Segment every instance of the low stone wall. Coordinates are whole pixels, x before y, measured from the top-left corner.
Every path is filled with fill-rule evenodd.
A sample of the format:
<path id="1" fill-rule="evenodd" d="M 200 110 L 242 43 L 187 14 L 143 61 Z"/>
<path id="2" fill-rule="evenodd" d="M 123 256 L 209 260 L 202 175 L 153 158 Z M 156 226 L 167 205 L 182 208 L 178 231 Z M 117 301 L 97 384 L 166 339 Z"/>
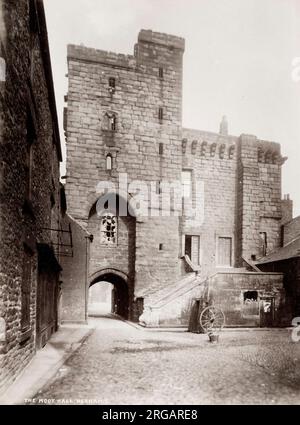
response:
<path id="1" fill-rule="evenodd" d="M 226 319 L 226 326 L 266 326 L 263 320 L 263 309 L 269 301 L 273 303 L 272 310 L 269 326 L 279 326 L 284 325 L 284 321 L 285 293 L 283 285 L 283 274 L 279 273 L 264 273 L 248 272 L 240 273 L 225 272 L 218 273 L 211 279 L 209 287 L 209 296 L 210 302 L 219 307 L 224 311 Z"/>
<path id="2" fill-rule="evenodd" d="M 180 291 L 172 293 L 164 301 L 151 304 L 145 298 L 145 310 L 139 321 L 147 326 L 188 326 L 195 301 L 201 299 L 222 309 L 225 315 L 225 326 L 232 327 L 257 327 L 284 326 L 288 324 L 286 316 L 285 295 L 282 273 L 272 273 L 228 271 L 230 272 L 220 272 L 213 275 L 205 282 L 200 282 L 197 277 L 193 282 L 187 282 L 186 288 L 182 287 Z"/>

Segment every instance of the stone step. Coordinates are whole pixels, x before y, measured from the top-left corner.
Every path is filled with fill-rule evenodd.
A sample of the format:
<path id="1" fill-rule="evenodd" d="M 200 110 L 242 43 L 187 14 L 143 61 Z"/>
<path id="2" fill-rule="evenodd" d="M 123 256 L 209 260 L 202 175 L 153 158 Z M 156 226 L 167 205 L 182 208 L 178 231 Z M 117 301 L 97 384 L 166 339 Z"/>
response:
<path id="1" fill-rule="evenodd" d="M 196 277 L 195 273 L 189 273 L 189 275 L 161 289 L 149 295 L 148 298 L 146 295 L 145 299 L 148 304 L 154 305 L 158 303 L 160 301 L 168 297 L 175 292 L 176 292 L 185 287 L 196 279 Z"/>

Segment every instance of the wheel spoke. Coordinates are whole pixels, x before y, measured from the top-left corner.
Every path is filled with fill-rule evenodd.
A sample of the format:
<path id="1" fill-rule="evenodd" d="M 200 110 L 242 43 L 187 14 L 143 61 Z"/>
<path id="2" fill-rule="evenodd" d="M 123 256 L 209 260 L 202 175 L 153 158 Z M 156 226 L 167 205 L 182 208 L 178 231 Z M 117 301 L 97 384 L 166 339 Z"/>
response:
<path id="1" fill-rule="evenodd" d="M 212 329 L 216 329 L 221 330 L 224 325 L 225 321 L 225 317 L 224 314 L 221 309 L 218 308 L 213 306 L 209 306 L 204 309 L 200 315 L 199 320 L 199 322 L 203 330 L 207 332 Z"/>

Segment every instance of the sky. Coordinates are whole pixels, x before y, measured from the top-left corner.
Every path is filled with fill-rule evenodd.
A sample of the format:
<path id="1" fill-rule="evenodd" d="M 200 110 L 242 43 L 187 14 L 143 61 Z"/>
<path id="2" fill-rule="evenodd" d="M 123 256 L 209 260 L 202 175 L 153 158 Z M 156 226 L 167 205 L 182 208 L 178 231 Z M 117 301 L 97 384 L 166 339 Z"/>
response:
<path id="1" fill-rule="evenodd" d="M 67 92 L 67 44 L 83 44 L 88 47 L 132 55 L 139 29 L 150 29 L 184 37 L 186 41 L 183 77 L 183 127 L 218 132 L 222 116 L 226 114 L 229 125 L 229 133 L 237 136 L 243 133 L 256 135 L 260 139 L 281 143 L 282 154 L 289 158 L 283 167 L 283 194 L 289 193 L 294 202 L 294 216 L 300 215 L 300 18 L 300 0 L 44 0 L 47 21 L 57 105 L 60 123 L 61 139 L 65 160 L 65 142 L 62 128 L 64 96 Z M 65 163 L 62 163 L 62 176 L 65 171 Z"/>

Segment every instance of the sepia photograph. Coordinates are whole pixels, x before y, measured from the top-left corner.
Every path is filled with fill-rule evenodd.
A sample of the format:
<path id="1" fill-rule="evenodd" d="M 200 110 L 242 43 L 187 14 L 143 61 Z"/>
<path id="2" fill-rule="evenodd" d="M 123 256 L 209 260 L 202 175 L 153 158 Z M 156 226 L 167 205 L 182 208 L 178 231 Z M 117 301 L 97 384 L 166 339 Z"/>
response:
<path id="1" fill-rule="evenodd" d="M 79 406 L 93 410 L 99 422 L 146 423 L 150 421 L 200 422 L 203 406 L 271 406 L 300 405 L 300 0 L 0 0 L 0 409 L 9 406 L 31 412 L 49 409 Z"/>

